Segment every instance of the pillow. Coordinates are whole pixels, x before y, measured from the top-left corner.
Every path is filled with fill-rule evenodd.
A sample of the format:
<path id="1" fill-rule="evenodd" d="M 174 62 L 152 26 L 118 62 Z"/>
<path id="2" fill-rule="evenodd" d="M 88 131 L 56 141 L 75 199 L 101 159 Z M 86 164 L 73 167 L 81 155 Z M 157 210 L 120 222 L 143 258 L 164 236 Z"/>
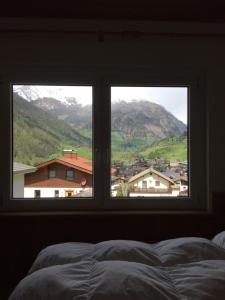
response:
<path id="1" fill-rule="evenodd" d="M 215 236 L 212 240 L 213 242 L 223 248 L 225 248 L 225 231 L 223 231 L 221 232 L 216 235 Z"/>
<path id="2" fill-rule="evenodd" d="M 60 244 L 52 245 L 45 248 L 41 251 L 40 252 L 34 262 L 29 272 L 29 274 L 30 274 L 37 270 L 51 266 L 57 265 L 61 265 L 65 264 L 78 262 L 82 260 L 88 260 L 90 257 L 93 250 L 93 245 L 88 243 L 83 243 L 75 242 L 71 243 L 67 242 L 69 243 L 64 243 Z"/>
<path id="3" fill-rule="evenodd" d="M 95 245 L 95 247 L 93 256 L 97 261 L 101 261 L 116 260 L 143 263 L 154 266 L 161 265 L 161 261 L 155 252 L 153 246 L 149 244 L 143 242 L 127 240 L 110 240 L 108 241 L 101 242 Z"/>
<path id="4" fill-rule="evenodd" d="M 203 260 L 221 260 L 225 259 L 225 250 L 220 247 L 211 241 L 207 239 L 195 237 L 188 237 L 184 238 L 178 238 L 164 241 L 160 242 L 155 245 L 155 252 L 157 252 L 164 266 L 171 266 L 175 265 L 180 264 L 195 262 Z"/>

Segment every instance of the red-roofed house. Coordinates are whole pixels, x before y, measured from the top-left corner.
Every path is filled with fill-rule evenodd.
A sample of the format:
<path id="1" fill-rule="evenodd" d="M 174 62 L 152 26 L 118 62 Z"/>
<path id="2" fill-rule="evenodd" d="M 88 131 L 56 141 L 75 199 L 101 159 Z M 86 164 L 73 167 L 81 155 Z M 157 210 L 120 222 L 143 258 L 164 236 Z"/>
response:
<path id="1" fill-rule="evenodd" d="M 34 198 L 57 197 L 66 197 L 75 195 L 83 190 L 92 188 L 92 161 L 80 156 L 76 153 L 71 150 L 64 150 L 63 156 L 50 160 L 41 163 L 36 166 L 37 171 L 33 173 L 25 175 L 25 185 L 24 196 L 27 198 Z"/>

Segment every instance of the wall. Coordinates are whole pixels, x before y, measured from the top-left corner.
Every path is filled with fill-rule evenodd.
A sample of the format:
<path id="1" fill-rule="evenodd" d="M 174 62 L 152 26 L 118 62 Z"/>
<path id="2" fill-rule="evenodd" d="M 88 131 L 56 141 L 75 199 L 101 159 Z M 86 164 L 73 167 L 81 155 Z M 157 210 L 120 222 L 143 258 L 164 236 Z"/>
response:
<path id="1" fill-rule="evenodd" d="M 16 67 L 22 70 L 24 65 L 34 69 L 43 66 L 49 66 L 52 62 L 57 73 L 57 66 L 73 66 L 79 70 L 80 66 L 128 68 L 131 66 L 139 68 L 148 68 L 162 72 L 175 70 L 187 73 L 192 72 L 202 75 L 205 80 L 205 97 L 207 109 L 207 128 L 208 156 L 207 165 L 209 173 L 209 194 L 213 202 L 213 212 L 206 214 L 193 212 L 192 214 L 160 213 L 156 214 L 136 213 L 110 213 L 105 215 L 97 212 L 93 214 L 89 213 L 69 215 L 65 214 L 53 215 L 0 215 L 1 241 L 1 275 L 4 280 L 1 289 L 1 299 L 7 299 L 8 294 L 19 280 L 25 275 L 38 251 L 43 247 L 50 244 L 67 241 L 99 241 L 109 239 L 134 239 L 151 241 L 182 236 L 201 236 L 212 238 L 216 233 L 225 229 L 225 187 L 224 180 L 225 160 L 224 156 L 225 148 L 223 142 L 225 138 L 224 122 L 225 102 L 225 31 L 223 25 L 173 24 L 141 25 L 133 23 L 128 26 L 124 23 L 120 23 L 120 28 L 126 31 L 128 27 L 133 30 L 142 28 L 154 32 L 164 32 L 163 35 L 147 35 L 140 37 L 134 34 L 108 35 L 104 37 L 92 34 L 88 35 L 69 33 L 72 22 L 60 23 L 56 26 L 48 21 L 39 23 L 32 22 L 28 23 L 20 21 L 20 27 L 25 29 L 30 28 L 70 29 L 65 32 L 49 34 L 41 31 L 37 33 L 0 31 L 0 68 L 12 68 Z M 76 29 L 84 28 L 116 31 L 119 27 L 107 24 L 101 27 L 86 21 L 82 26 L 78 24 Z M 16 30 L 16 25 L 5 21 L 5 28 Z"/>
<path id="2" fill-rule="evenodd" d="M 13 197 L 23 198 L 24 196 L 24 174 L 18 174 L 13 176 Z"/>
<path id="3" fill-rule="evenodd" d="M 59 192 L 59 197 L 65 197 L 66 195 L 65 191 L 72 191 L 74 195 L 78 193 L 79 193 L 85 189 L 79 188 L 62 187 L 60 188 L 56 187 L 50 188 L 46 188 L 38 187 L 38 186 L 34 188 L 25 187 L 24 192 L 24 197 L 27 198 L 33 198 L 35 193 L 35 190 L 40 190 L 41 195 L 42 199 L 44 197 L 55 197 L 55 190 L 58 190 Z"/>

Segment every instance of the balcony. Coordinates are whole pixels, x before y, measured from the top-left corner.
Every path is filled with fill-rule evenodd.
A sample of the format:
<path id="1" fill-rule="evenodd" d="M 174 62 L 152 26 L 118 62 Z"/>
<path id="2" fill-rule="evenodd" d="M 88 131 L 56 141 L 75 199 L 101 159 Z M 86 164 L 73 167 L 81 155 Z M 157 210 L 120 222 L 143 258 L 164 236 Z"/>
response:
<path id="1" fill-rule="evenodd" d="M 161 188 L 142 188 L 134 187 L 130 187 L 129 192 L 132 193 L 142 193 L 155 194 L 159 193 L 157 194 L 162 194 L 166 193 L 164 194 L 172 193 L 172 188 L 166 188 L 168 189 L 164 188 L 163 189 Z"/>

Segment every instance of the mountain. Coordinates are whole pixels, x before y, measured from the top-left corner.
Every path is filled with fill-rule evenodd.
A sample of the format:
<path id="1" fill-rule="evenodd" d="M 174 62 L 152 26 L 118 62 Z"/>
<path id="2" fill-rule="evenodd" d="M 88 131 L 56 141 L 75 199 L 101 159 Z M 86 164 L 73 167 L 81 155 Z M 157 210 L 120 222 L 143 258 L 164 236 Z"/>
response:
<path id="1" fill-rule="evenodd" d="M 171 135 L 177 135 L 181 134 L 186 130 L 186 126 L 182 122 L 177 119 L 163 107 L 155 103 L 144 100 L 140 101 L 135 100 L 131 102 L 120 101 L 112 104 L 112 130 L 122 133 L 125 137 L 132 138 L 139 137 L 152 140 L 159 140 L 167 137 Z"/>
<path id="2" fill-rule="evenodd" d="M 92 109 L 90 105 L 83 106 L 77 102 L 76 98 L 66 98 L 63 102 L 53 98 L 47 97 L 43 97 L 45 98 L 40 98 L 33 101 L 32 102 L 34 105 L 43 110 L 51 113 L 52 115 L 57 116 L 57 118 L 61 119 L 65 121 L 72 126 L 73 126 L 78 129 L 82 130 L 83 129 L 87 129 L 91 130 L 92 124 Z"/>
<path id="3" fill-rule="evenodd" d="M 112 104 L 112 133 L 114 136 L 119 135 L 119 138 L 127 142 L 128 147 L 132 140 L 139 139 L 151 142 L 165 138 L 174 135 L 179 135 L 186 131 L 186 125 L 177 119 L 163 107 L 157 104 L 147 101 L 142 100 L 142 101 L 135 100 L 131 102 L 119 101 Z M 90 129 L 92 122 L 92 110 L 90 105 L 82 106 L 75 99 L 71 99 L 70 104 L 51 98 L 43 98 L 33 101 L 33 104 L 42 109 L 51 113 L 61 119 L 81 130 L 84 129 Z"/>
<path id="4" fill-rule="evenodd" d="M 88 138 L 82 135 L 73 127 L 62 120 L 60 120 L 48 112 L 44 111 L 21 97 L 17 93 L 13 93 L 13 133 L 14 141 L 13 139 L 14 160 L 18 162 L 29 164 L 34 164 L 46 159 L 48 159 L 53 155 L 60 152 L 63 148 L 64 145 L 76 146 L 79 145 L 91 149 L 91 140 Z"/>
<path id="5" fill-rule="evenodd" d="M 91 159 L 91 146 L 90 142 L 92 134 L 92 107 L 89 105 L 83 106 L 78 102 L 76 98 L 66 98 L 61 101 L 51 97 L 37 98 L 36 90 L 29 89 L 26 91 L 26 100 L 15 93 L 14 106 L 15 121 L 14 130 L 15 135 L 14 152 L 17 160 L 26 163 L 39 161 L 50 157 L 54 154 L 59 152 L 63 145 L 74 145 L 81 144 L 83 148 L 80 154 Z M 134 155 L 134 153 L 142 152 L 147 157 L 151 156 L 153 152 L 149 150 L 152 145 L 157 142 L 172 137 L 178 137 L 188 130 L 185 125 L 163 107 L 157 104 L 144 100 L 134 100 L 131 102 L 120 101 L 112 103 L 111 135 L 112 145 L 112 158 L 125 160 Z M 167 156 L 165 150 L 163 155 Z M 29 96 L 31 101 L 29 103 L 28 98 Z M 26 162 L 23 158 L 26 157 Z M 23 89 L 19 92 L 22 93 Z"/>

